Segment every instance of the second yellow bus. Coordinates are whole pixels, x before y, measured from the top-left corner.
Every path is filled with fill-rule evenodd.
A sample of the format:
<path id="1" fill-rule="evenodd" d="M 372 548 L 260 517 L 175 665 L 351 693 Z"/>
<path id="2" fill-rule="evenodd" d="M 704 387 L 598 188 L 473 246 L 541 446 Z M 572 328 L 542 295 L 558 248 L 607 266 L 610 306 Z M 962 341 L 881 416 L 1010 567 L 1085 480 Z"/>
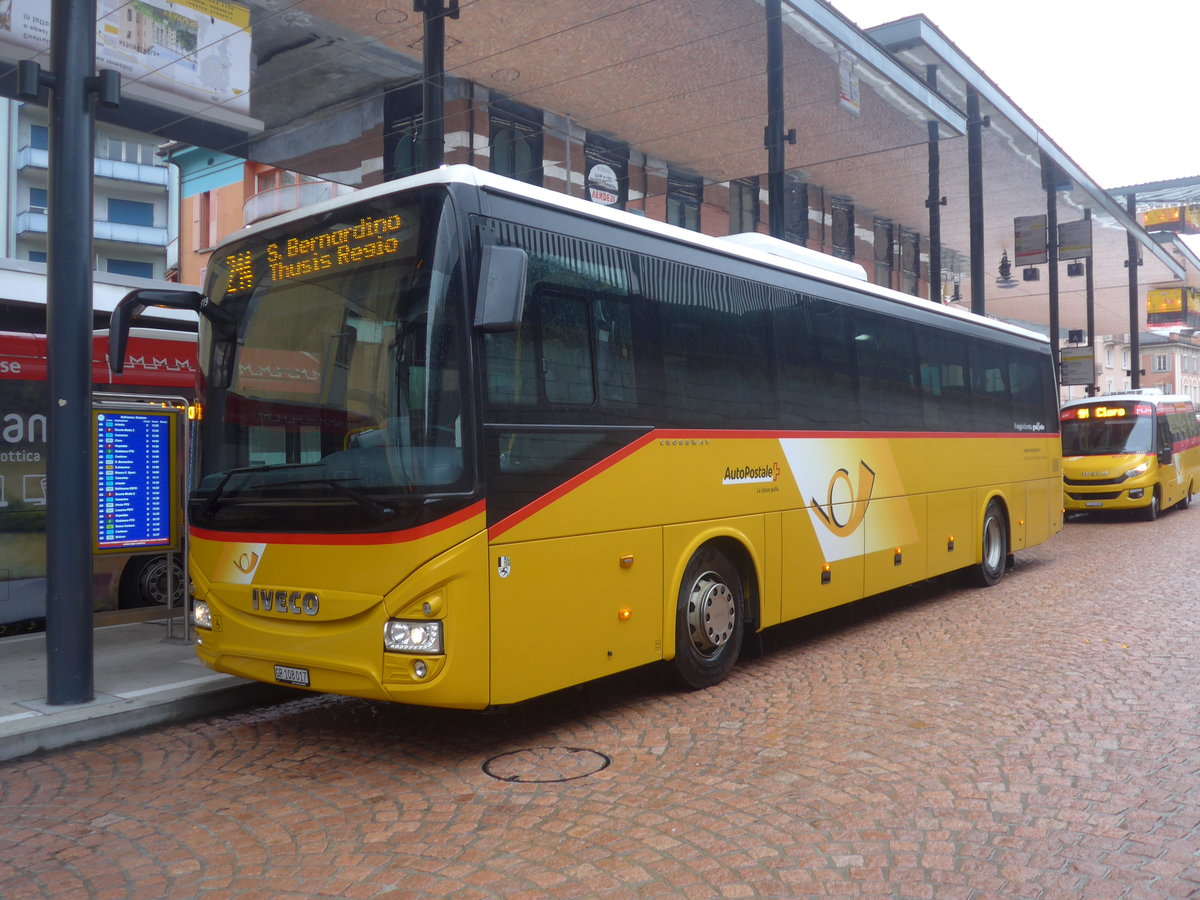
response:
<path id="1" fill-rule="evenodd" d="M 1185 396 L 1129 393 L 1094 397 L 1065 404 L 1060 413 L 1064 479 L 1064 507 L 1068 513 L 1107 510 L 1132 510 L 1153 522 L 1162 510 L 1178 505 L 1188 507 L 1200 476 L 1200 427 L 1192 401 Z"/>

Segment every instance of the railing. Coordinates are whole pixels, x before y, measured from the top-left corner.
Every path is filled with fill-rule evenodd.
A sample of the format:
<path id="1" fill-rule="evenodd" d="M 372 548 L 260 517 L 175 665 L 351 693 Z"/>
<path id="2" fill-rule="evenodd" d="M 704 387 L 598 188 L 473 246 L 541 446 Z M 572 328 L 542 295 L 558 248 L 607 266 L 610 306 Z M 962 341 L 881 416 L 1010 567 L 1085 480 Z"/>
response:
<path id="1" fill-rule="evenodd" d="M 247 200 L 244 204 L 244 224 L 249 225 L 267 218 L 297 209 L 354 191 L 353 187 L 334 182 L 320 181 L 311 181 L 287 185 L 258 193 Z"/>
<path id="2" fill-rule="evenodd" d="M 93 236 L 95 240 L 108 242 L 158 247 L 165 247 L 168 242 L 168 232 L 166 228 L 128 224 L 97 219 L 93 221 Z M 48 215 L 41 207 L 33 207 L 20 212 L 16 215 L 15 232 L 18 236 L 28 234 L 48 234 Z"/>
<path id="3" fill-rule="evenodd" d="M 166 188 L 168 183 L 168 172 L 164 166 L 135 163 L 96 157 L 93 161 L 93 172 L 95 177 L 156 186 Z M 20 149 L 17 156 L 17 168 L 19 172 L 28 169 L 49 169 L 48 150 L 27 146 Z"/>

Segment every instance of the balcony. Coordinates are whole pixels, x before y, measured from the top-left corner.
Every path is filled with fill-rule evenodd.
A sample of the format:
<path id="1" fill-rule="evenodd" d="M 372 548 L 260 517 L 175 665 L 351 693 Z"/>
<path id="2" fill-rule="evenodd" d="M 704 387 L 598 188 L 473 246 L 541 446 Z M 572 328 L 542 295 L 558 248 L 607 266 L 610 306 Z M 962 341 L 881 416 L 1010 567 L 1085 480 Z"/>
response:
<path id="1" fill-rule="evenodd" d="M 94 240 L 115 243 L 131 244 L 143 246 L 166 247 L 168 240 L 167 228 L 128 224 L 94 219 L 93 226 Z M 48 216 L 46 211 L 35 207 L 18 213 L 16 219 L 16 232 L 18 236 L 30 234 L 40 234 L 44 235 L 48 233 Z"/>
<path id="2" fill-rule="evenodd" d="M 125 182 L 137 183 L 166 189 L 168 185 L 168 172 L 166 166 L 148 165 L 109 159 L 95 158 L 93 169 L 95 177 Z M 28 169 L 48 169 L 48 150 L 27 146 L 20 149 L 17 161 L 18 172 Z"/>
<path id="3" fill-rule="evenodd" d="M 248 199 L 244 204 L 244 224 L 249 225 L 267 218 L 304 207 L 355 191 L 353 187 L 334 182 L 320 181 L 308 181 L 284 186 L 261 192 Z"/>

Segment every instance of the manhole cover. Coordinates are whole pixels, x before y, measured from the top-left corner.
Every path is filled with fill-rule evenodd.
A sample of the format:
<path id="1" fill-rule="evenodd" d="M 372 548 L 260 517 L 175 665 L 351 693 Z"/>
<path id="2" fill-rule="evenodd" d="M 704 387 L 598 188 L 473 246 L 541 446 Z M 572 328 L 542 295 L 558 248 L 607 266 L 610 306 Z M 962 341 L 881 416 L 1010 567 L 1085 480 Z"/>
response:
<path id="1" fill-rule="evenodd" d="M 567 747 L 542 747 L 507 752 L 488 759 L 483 765 L 483 771 L 491 777 L 508 782 L 538 783 L 561 782 L 586 777 L 602 770 L 610 764 L 611 760 L 606 754 L 587 749 Z"/>

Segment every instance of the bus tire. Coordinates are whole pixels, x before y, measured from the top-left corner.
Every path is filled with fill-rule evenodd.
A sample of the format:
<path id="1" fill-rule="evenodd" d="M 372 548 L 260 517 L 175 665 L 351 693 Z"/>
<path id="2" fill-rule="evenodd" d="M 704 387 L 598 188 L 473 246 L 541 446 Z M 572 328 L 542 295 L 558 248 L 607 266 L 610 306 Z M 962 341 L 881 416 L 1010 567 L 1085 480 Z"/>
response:
<path id="1" fill-rule="evenodd" d="M 1142 511 L 1142 517 L 1145 521 L 1152 522 L 1158 518 L 1161 511 L 1160 498 L 1158 487 L 1156 485 L 1152 492 L 1150 502 Z"/>
<path id="2" fill-rule="evenodd" d="M 1188 486 L 1184 495 L 1179 504 L 1181 509 L 1187 509 L 1191 507 L 1193 494 L 1193 483 L 1189 482 Z"/>
<path id="3" fill-rule="evenodd" d="M 982 587 L 989 587 L 998 583 L 1005 573 L 1008 557 L 1008 527 L 1002 504 L 994 498 L 988 502 L 983 519 L 981 538 L 981 560 L 974 572 L 976 583 Z"/>
<path id="4" fill-rule="evenodd" d="M 179 555 L 134 556 L 126 563 L 121 575 L 118 594 L 119 609 L 127 609 L 160 606 L 166 606 L 168 601 L 168 558 L 174 563 L 174 608 L 182 608 L 186 583 L 186 573 Z"/>
<path id="5" fill-rule="evenodd" d="M 686 689 L 697 690 L 720 683 L 732 670 L 738 657 L 745 626 L 745 601 L 741 577 L 736 566 L 716 547 L 708 544 L 695 552 L 686 567 L 679 591 L 677 606 L 674 672 L 677 681 Z"/>

